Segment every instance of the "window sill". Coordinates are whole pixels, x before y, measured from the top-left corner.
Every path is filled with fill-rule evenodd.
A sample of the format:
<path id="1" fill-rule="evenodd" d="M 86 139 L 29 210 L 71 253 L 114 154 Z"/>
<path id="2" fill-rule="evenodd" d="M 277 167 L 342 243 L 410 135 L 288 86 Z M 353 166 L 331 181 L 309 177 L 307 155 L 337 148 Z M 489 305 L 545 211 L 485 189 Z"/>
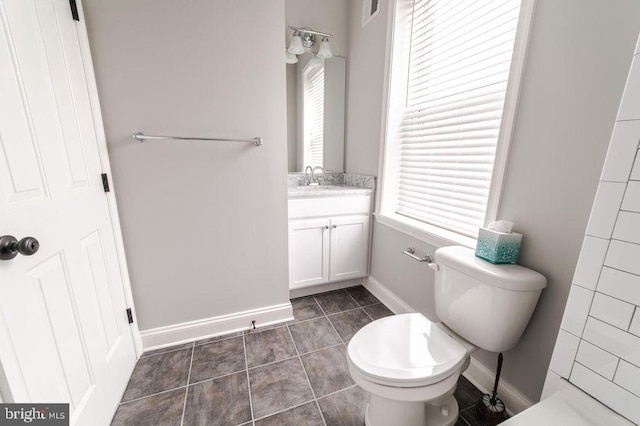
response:
<path id="1" fill-rule="evenodd" d="M 379 213 L 374 213 L 376 222 L 403 233 L 424 242 L 437 248 L 446 246 L 459 245 L 475 249 L 477 243 L 476 239 L 469 237 L 412 219 L 396 214 L 391 215 Z"/>

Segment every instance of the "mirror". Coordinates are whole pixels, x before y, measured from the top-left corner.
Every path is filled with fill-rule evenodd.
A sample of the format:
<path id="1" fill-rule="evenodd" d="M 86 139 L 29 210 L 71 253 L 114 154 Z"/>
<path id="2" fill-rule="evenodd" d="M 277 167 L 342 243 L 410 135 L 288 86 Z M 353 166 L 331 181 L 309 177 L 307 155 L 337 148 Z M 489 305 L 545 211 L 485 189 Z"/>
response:
<path id="1" fill-rule="evenodd" d="M 287 64 L 287 128 L 288 150 L 288 172 L 303 172 L 306 166 L 322 166 L 326 171 L 344 172 L 345 101 L 346 97 L 346 58 L 337 56 L 323 61 L 309 52 L 298 56 L 298 62 L 294 64 Z"/>

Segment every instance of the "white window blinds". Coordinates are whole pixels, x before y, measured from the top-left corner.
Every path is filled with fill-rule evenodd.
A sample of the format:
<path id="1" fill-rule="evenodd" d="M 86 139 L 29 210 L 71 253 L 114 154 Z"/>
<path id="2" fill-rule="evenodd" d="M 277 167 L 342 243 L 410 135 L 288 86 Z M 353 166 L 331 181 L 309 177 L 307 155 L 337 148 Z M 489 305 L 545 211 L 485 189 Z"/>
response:
<path id="1" fill-rule="evenodd" d="M 424 222 L 475 238 L 484 222 L 495 156 L 520 9 L 520 0 L 415 0 L 412 19 L 406 104 L 399 131 L 399 165 L 397 213 Z"/>
<path id="2" fill-rule="evenodd" d="M 312 166 L 323 166 L 323 154 L 324 98 L 324 66 L 316 66 L 304 71 L 304 121 L 305 149 L 304 164 Z"/>

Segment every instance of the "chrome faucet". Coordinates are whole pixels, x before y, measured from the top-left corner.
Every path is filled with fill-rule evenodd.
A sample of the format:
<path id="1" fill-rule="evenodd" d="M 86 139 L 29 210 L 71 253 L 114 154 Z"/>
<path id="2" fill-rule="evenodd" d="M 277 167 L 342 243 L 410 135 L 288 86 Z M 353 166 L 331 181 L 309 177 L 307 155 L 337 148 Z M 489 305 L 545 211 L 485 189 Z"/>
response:
<path id="1" fill-rule="evenodd" d="M 306 187 L 312 183 L 313 175 L 313 168 L 310 166 L 306 166 L 305 171 L 304 183 Z"/>
<path id="2" fill-rule="evenodd" d="M 313 168 L 311 173 L 311 177 L 314 182 L 315 183 L 310 183 L 310 185 L 319 185 L 319 178 L 317 177 L 315 177 L 315 173 L 317 169 L 318 170 L 322 173 L 323 180 L 326 180 L 326 177 L 324 169 L 320 166 L 317 166 Z"/>

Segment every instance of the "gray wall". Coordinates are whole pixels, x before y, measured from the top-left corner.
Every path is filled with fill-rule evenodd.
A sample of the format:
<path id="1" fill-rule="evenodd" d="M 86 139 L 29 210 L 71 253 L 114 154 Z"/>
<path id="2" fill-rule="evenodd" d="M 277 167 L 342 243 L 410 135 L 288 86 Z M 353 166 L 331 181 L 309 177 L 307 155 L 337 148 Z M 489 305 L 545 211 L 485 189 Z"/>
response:
<path id="1" fill-rule="evenodd" d="M 168 0 L 85 0 L 85 10 L 117 195 L 138 318 L 142 330 L 288 302 L 286 182 L 287 171 L 284 27 L 284 0 L 258 2 L 247 0 L 194 0 L 187 2 Z M 156 134 L 225 137 L 264 137 L 264 146 L 258 148 L 250 144 L 167 141 L 134 143 L 129 135 L 138 131 Z"/>
<path id="2" fill-rule="evenodd" d="M 503 378 L 533 401 L 538 400 L 559 326 L 614 120 L 640 25 L 640 3 L 632 0 L 605 2 L 598 0 L 538 0 L 514 137 L 499 215 L 516 223 L 516 231 L 525 234 L 519 263 L 543 273 L 549 281 L 530 324 L 517 348 L 505 354 Z M 380 134 L 382 72 L 385 50 L 387 1 L 383 2 L 381 14 L 364 29 L 360 28 L 360 0 L 351 0 L 351 15 L 347 152 L 346 169 L 348 173 L 377 174 Z M 419 253 L 433 253 L 435 248 L 377 223 L 374 227 L 371 276 L 387 287 L 418 311 L 436 320 L 433 302 L 433 273 L 400 252 L 412 244 Z M 473 356 L 494 371 L 495 354 L 480 352 Z"/>

